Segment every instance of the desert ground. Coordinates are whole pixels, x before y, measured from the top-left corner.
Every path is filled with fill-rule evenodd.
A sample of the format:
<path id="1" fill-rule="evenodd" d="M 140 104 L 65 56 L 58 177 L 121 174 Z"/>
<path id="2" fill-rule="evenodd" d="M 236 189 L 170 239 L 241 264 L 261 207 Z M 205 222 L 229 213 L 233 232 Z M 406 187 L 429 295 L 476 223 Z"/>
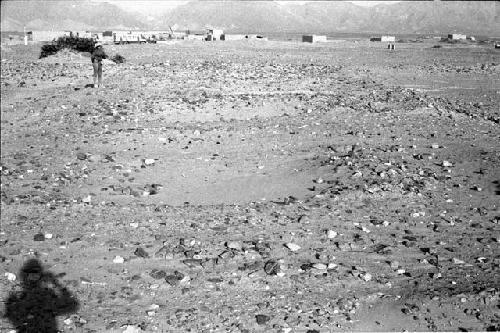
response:
<path id="1" fill-rule="evenodd" d="M 10 300 L 27 289 L 23 265 L 35 258 L 55 281 L 35 282 L 46 288 L 65 288 L 75 303 L 72 309 L 60 309 L 41 299 L 45 314 L 33 308 L 34 316 L 54 317 L 59 331 L 67 332 L 310 332 L 365 331 L 500 331 L 500 199 L 500 51 L 487 44 L 445 45 L 433 49 L 438 42 L 398 43 L 392 52 L 384 44 L 365 41 L 335 41 L 318 44 L 279 41 L 181 42 L 163 44 L 103 46 L 108 55 L 121 54 L 127 61 L 122 64 L 104 61 L 104 89 L 87 88 L 93 77 L 89 56 L 67 51 L 39 60 L 40 45 L 2 45 L 1 80 L 1 147 L 0 332 L 16 332 L 8 306 L 20 313 L 29 312 Z M 28 314 L 19 319 L 17 330 L 34 318 Z"/>

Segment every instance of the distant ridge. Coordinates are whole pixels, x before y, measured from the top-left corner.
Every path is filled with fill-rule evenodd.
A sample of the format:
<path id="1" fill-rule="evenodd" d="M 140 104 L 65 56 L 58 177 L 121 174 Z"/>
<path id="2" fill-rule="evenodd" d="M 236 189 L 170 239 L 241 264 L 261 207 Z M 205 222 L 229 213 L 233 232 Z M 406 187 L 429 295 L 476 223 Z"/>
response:
<path id="1" fill-rule="evenodd" d="M 28 30 L 102 30 L 115 27 L 124 27 L 128 29 L 142 29 L 147 26 L 143 23 L 145 20 L 141 15 L 137 15 L 129 13 L 112 4 L 92 2 L 88 0 L 82 1 L 1 1 L 1 31 L 9 31 L 14 28 L 18 31 L 22 31 L 24 26 Z"/>
<path id="2" fill-rule="evenodd" d="M 497 35 L 500 30 L 500 1 L 404 1 L 393 4 L 381 4 L 371 7 L 362 7 L 349 2 L 338 1 L 324 2 L 313 1 L 303 5 L 291 2 L 285 4 L 272 1 L 193 1 L 152 17 L 130 13 L 112 4 L 87 1 L 1 1 L 1 31 L 17 30 L 21 31 L 25 25 L 27 29 L 48 30 L 46 29 L 86 30 L 126 29 L 131 30 L 150 29 L 167 30 L 171 26 L 176 26 L 180 30 L 202 30 L 213 27 L 232 32 L 259 33 L 263 34 L 280 32 L 301 33 L 353 32 L 399 34 L 417 33 L 432 34 L 445 34 L 453 32 L 482 35 Z"/>

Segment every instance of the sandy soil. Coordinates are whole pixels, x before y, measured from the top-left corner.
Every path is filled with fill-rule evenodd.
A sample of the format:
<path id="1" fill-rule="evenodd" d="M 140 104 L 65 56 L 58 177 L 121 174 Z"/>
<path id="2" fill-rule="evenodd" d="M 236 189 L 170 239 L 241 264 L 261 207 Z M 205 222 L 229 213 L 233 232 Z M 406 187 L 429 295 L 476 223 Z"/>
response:
<path id="1" fill-rule="evenodd" d="M 487 45 L 433 47 L 432 43 L 397 44 L 392 52 L 383 43 L 345 42 L 313 45 L 291 42 L 183 42 L 166 45 L 104 46 L 109 54 L 121 53 L 127 60 L 125 64 L 104 63 L 104 90 L 84 87 L 93 81 L 89 57 L 68 52 L 38 60 L 39 46 L 2 46 L 0 296 L 0 332 L 16 329 L 8 315 L 9 300 L 24 290 L 22 266 L 31 259 L 37 259 L 79 303 L 78 309 L 59 312 L 52 308 L 59 330 L 66 332 L 226 332 L 437 331 L 500 330 L 499 300 L 500 184 L 500 52 Z"/>

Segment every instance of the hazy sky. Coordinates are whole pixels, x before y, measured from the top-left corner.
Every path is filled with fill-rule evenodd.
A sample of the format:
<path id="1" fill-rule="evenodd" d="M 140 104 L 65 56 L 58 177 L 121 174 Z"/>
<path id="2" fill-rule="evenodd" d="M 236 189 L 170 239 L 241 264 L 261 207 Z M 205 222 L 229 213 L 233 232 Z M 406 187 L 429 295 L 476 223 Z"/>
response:
<path id="1" fill-rule="evenodd" d="M 168 0 L 170 1 L 148 0 L 141 0 L 137 1 L 129 0 L 94 0 L 92 1 L 107 2 L 117 5 L 122 8 L 129 11 L 137 11 L 141 13 L 150 15 L 159 13 L 165 10 L 174 8 L 180 5 L 187 3 L 188 1 Z M 399 1 L 348 1 L 355 4 L 363 6 L 373 6 L 382 3 L 395 3 Z M 306 3 L 309 1 L 279 1 L 277 2 L 290 3 Z"/>

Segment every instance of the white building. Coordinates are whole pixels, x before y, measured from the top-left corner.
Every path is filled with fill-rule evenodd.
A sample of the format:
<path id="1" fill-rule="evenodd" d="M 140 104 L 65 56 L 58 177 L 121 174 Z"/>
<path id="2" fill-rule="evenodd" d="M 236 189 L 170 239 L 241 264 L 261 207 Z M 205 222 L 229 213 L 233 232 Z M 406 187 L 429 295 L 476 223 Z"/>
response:
<path id="1" fill-rule="evenodd" d="M 67 36 L 71 35 L 69 31 L 30 31 L 28 32 L 27 33 L 28 41 L 39 42 L 47 42 L 55 40 L 56 40 L 60 37 Z"/>
<path id="2" fill-rule="evenodd" d="M 221 36 L 223 35 L 223 30 L 219 29 L 210 29 L 208 30 L 207 39 L 208 41 L 212 41 L 221 40 Z"/>
<path id="3" fill-rule="evenodd" d="M 327 36 L 323 35 L 303 35 L 302 38 L 302 42 L 307 42 L 311 43 L 320 42 L 326 42 L 327 40 Z"/>
<path id="4" fill-rule="evenodd" d="M 395 36 L 381 36 L 381 42 L 395 42 L 396 40 Z"/>
<path id="5" fill-rule="evenodd" d="M 448 34 L 448 39 L 455 40 L 466 40 L 466 35 L 462 34 Z"/>

